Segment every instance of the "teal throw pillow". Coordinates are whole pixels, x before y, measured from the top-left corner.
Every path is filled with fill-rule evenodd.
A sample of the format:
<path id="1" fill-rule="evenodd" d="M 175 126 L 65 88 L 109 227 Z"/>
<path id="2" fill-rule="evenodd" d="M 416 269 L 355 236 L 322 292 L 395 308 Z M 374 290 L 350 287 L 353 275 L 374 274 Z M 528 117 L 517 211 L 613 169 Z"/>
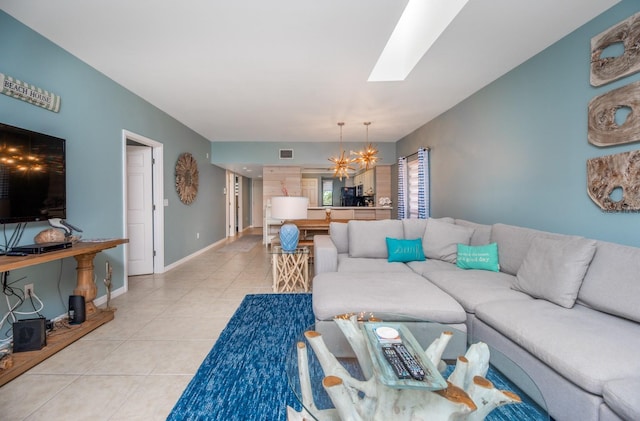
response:
<path id="1" fill-rule="evenodd" d="M 410 240 L 402 239 L 397 239 L 386 237 L 386 241 L 388 254 L 388 262 L 400 262 L 421 261 L 425 260 L 422 244 L 422 239 L 420 238 Z"/>
<path id="2" fill-rule="evenodd" d="M 498 272 L 500 269 L 498 257 L 498 250 L 497 243 L 491 243 L 491 244 L 479 246 L 472 246 L 461 244 L 457 244 L 457 266 L 463 269 L 477 269 Z"/>

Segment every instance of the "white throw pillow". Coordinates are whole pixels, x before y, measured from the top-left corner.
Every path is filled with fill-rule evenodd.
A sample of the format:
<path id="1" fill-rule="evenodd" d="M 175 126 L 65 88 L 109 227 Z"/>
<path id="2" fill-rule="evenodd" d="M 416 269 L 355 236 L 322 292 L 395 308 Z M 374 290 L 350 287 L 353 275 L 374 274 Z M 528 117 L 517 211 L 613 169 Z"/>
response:
<path id="1" fill-rule="evenodd" d="M 533 240 L 522 264 L 518 271 L 512 288 L 526 293 L 536 298 L 541 298 L 567 308 L 572 308 L 575 303 L 579 290 L 589 265 L 595 253 L 596 247 L 596 241 L 580 237 L 570 237 L 566 239 L 554 239 L 537 237 Z"/>
<path id="2" fill-rule="evenodd" d="M 457 243 L 468 245 L 475 229 L 453 224 L 432 218 L 428 220 L 423 239 L 423 249 L 426 257 L 432 259 L 437 259 L 452 263 L 456 263 L 457 253 Z"/>

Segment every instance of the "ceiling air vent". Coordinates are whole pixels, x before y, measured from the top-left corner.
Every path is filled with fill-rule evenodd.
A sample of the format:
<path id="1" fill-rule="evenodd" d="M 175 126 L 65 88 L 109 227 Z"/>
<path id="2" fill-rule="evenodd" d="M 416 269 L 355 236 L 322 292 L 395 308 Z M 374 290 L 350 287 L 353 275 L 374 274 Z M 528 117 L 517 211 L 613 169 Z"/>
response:
<path id="1" fill-rule="evenodd" d="M 280 149 L 279 152 L 279 158 L 282 159 L 293 159 L 293 149 Z"/>

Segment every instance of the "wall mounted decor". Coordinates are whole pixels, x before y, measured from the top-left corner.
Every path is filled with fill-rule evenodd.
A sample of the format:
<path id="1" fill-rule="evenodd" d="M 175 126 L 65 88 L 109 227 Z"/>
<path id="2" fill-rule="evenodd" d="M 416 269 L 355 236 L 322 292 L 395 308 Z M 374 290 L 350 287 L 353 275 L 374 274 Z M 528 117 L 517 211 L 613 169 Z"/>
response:
<path id="1" fill-rule="evenodd" d="M 587 160 L 588 195 L 602 210 L 615 212 L 626 211 L 640 211 L 640 150 L 595 158 Z"/>
<path id="2" fill-rule="evenodd" d="M 591 39 L 591 70 L 590 81 L 592 86 L 600 86 L 636 72 L 640 71 L 640 13 L 638 13 L 615 25 L 601 33 Z M 605 49 L 616 44 L 621 44 L 625 51 L 621 54 L 613 57 L 603 56 Z"/>
<path id="3" fill-rule="evenodd" d="M 199 174 L 196 159 L 189 153 L 184 153 L 179 156 L 176 165 L 175 175 L 176 177 L 176 190 L 182 203 L 189 205 L 194 201 L 198 193 L 199 179 Z"/>
<path id="4" fill-rule="evenodd" d="M 7 75 L 0 73 L 0 93 L 18 99 L 54 112 L 59 112 L 61 101 L 61 97 L 43 89 L 19 80 Z"/>
<path id="5" fill-rule="evenodd" d="M 595 97 L 590 102 L 588 108 L 588 142 L 597 146 L 610 146 L 640 141 L 640 82 L 635 82 Z M 623 112 L 624 121 L 618 123 L 616 118 L 617 112 Z"/>

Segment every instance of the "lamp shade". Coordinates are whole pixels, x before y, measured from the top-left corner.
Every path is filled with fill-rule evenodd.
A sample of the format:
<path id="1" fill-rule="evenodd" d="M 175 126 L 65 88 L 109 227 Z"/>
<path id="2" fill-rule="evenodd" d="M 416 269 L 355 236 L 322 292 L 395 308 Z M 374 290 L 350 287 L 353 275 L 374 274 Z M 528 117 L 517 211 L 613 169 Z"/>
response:
<path id="1" fill-rule="evenodd" d="M 271 217 L 277 219 L 290 220 L 307 219 L 308 197 L 279 196 L 271 198 Z M 294 252 L 297 246 L 299 238 L 299 231 L 296 225 L 291 223 L 283 224 L 280 230 L 280 239 L 282 250 L 286 252 Z"/>
<path id="2" fill-rule="evenodd" d="M 302 219 L 307 219 L 307 211 L 309 199 L 306 197 L 284 196 L 271 197 L 271 217 L 277 219 L 289 220 Z"/>

